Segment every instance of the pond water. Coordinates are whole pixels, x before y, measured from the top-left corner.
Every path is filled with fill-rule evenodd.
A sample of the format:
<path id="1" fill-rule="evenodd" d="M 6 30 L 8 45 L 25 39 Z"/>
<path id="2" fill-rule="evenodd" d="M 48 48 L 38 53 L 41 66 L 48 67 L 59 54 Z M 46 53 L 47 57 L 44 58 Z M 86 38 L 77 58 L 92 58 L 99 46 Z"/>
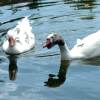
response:
<path id="1" fill-rule="evenodd" d="M 16 26 L 17 22 L 25 16 L 29 16 L 29 20 L 31 21 L 32 31 L 35 35 L 36 39 L 36 45 L 34 49 L 26 53 L 16 56 L 9 56 L 4 53 L 1 45 L 0 50 L 0 100 L 56 100 L 100 100 L 100 58 L 95 58 L 91 60 L 82 62 L 78 61 L 74 61 L 70 63 L 68 62 L 60 62 L 60 55 L 58 47 L 56 46 L 53 48 L 48 50 L 43 48 L 43 43 L 45 40 L 48 33 L 52 32 L 56 32 L 62 35 L 67 44 L 71 49 L 76 42 L 77 38 L 82 38 L 100 29 L 100 1 L 98 0 L 16 0 L 1 0 L 0 3 L 0 44 L 2 45 L 4 39 L 6 34 L 8 30 Z"/>

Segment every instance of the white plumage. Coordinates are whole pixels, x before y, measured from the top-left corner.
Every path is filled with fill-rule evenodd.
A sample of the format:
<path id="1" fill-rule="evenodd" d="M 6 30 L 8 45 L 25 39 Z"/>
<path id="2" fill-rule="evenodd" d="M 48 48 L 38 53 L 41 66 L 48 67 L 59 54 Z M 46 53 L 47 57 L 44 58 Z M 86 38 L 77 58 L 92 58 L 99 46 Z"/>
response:
<path id="1" fill-rule="evenodd" d="M 7 38 L 5 42 L 4 40 L 3 46 L 3 50 L 8 54 L 19 54 L 27 51 L 31 49 L 35 46 L 35 37 L 33 33 L 32 32 L 32 28 L 29 21 L 27 17 L 24 18 L 20 21 L 18 23 L 16 27 L 8 31 L 6 36 Z"/>

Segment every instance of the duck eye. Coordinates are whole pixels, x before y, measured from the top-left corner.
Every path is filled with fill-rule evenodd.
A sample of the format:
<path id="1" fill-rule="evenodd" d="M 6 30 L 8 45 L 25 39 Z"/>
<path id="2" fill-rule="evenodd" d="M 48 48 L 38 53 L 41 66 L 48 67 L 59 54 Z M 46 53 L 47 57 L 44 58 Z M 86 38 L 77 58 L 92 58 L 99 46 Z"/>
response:
<path id="1" fill-rule="evenodd" d="M 54 39 L 53 35 L 51 38 Z"/>
<path id="2" fill-rule="evenodd" d="M 46 41 L 47 41 L 51 40 L 47 38 Z"/>

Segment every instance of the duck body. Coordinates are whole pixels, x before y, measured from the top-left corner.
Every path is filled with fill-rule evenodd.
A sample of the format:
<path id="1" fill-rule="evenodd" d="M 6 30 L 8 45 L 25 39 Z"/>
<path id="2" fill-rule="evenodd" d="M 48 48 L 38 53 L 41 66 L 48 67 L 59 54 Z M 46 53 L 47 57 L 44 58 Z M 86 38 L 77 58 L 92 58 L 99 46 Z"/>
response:
<path id="1" fill-rule="evenodd" d="M 18 54 L 28 51 L 34 47 L 35 45 L 35 37 L 33 33 L 32 34 L 32 29 L 30 25 L 30 23 L 27 17 L 24 18 L 20 21 L 18 23 L 16 27 L 8 31 L 6 36 L 7 38 L 5 42 L 4 40 L 3 47 L 4 52 L 6 52 L 8 54 Z"/>
<path id="2" fill-rule="evenodd" d="M 99 51 L 100 47 L 100 31 L 98 31 L 94 33 L 89 35 L 86 37 L 82 39 L 78 39 L 77 42 L 71 50 L 70 50 L 64 40 L 60 35 L 55 33 L 51 34 L 47 37 L 47 40 L 44 46 L 45 47 L 50 48 L 53 47 L 49 45 L 54 44 L 58 44 L 58 45 L 60 49 L 61 56 L 61 60 L 66 60 L 81 59 L 87 59 L 95 57 L 100 56 L 100 49 Z"/>
<path id="3" fill-rule="evenodd" d="M 77 44 L 71 49 L 69 53 L 70 53 L 71 58 L 73 59 L 80 58 L 78 59 L 82 58 L 84 59 L 88 58 L 86 59 L 91 58 L 98 56 L 100 56 L 100 49 L 99 51 L 100 45 L 100 31 L 96 31 L 98 32 L 89 35 L 81 40 L 77 40 Z"/>

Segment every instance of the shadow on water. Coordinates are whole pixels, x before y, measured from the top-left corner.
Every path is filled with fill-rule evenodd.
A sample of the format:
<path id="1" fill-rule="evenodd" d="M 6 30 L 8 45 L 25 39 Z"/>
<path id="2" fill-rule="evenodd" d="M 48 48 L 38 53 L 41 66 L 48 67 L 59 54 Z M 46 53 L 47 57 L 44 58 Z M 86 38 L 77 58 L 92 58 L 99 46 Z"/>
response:
<path id="1" fill-rule="evenodd" d="M 69 64 L 70 64 L 69 61 L 65 60 L 67 61 L 61 61 L 60 67 L 59 71 L 57 75 L 51 74 L 47 75 L 49 76 L 47 81 L 43 83 L 45 83 L 45 86 L 52 87 L 52 88 L 61 86 L 65 81 L 66 79 L 66 75 Z"/>
<path id="2" fill-rule="evenodd" d="M 10 55 L 12 56 L 8 56 L 9 62 L 9 70 L 8 68 L 9 74 L 9 79 L 11 80 L 15 80 L 16 79 L 16 75 L 18 70 L 17 65 L 17 57 L 14 55 Z"/>

